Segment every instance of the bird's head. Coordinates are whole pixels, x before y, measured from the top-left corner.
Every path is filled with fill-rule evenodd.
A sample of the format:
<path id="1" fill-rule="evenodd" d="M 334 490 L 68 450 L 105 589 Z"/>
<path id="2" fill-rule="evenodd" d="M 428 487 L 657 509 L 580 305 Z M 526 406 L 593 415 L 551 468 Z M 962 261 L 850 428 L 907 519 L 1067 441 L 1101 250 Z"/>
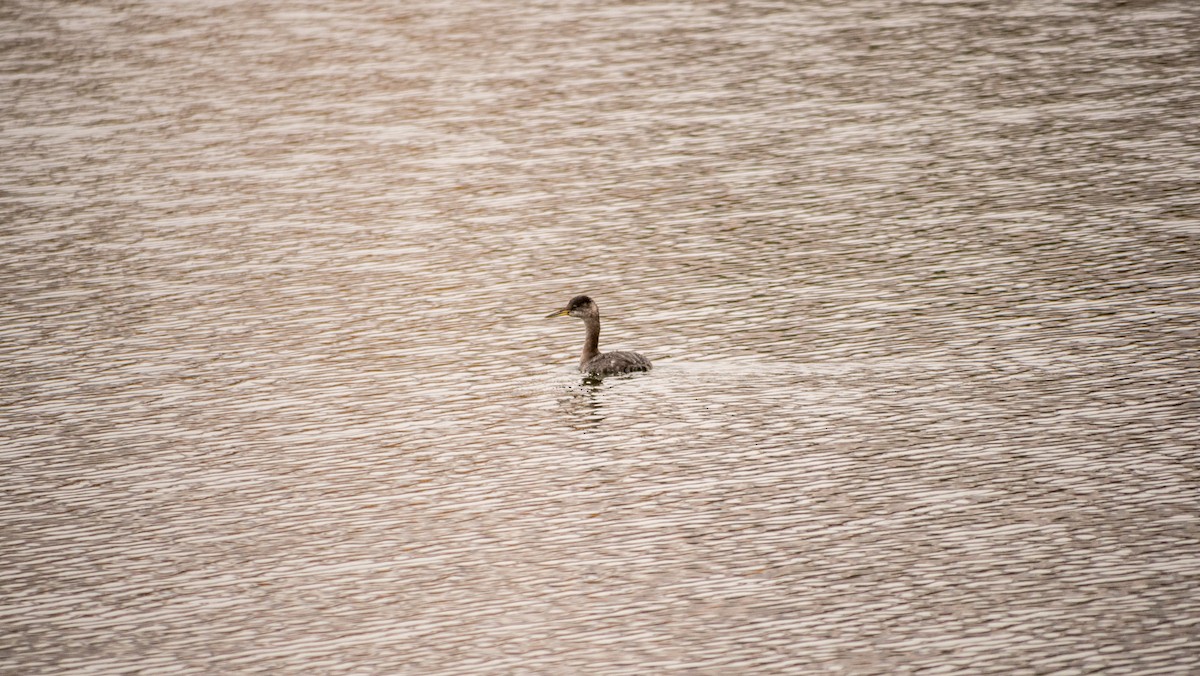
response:
<path id="1" fill-rule="evenodd" d="M 579 318 L 598 317 L 599 313 L 598 308 L 592 299 L 585 295 L 580 295 L 571 299 L 566 307 L 550 314 L 547 318 L 570 316 Z"/>

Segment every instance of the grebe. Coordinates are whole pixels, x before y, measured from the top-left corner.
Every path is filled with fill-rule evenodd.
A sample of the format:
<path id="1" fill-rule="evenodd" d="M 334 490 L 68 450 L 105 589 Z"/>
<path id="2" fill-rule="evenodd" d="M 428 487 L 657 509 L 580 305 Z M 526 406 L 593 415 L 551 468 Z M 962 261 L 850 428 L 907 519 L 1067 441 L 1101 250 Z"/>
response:
<path id="1" fill-rule="evenodd" d="M 639 353 L 627 351 L 617 351 L 601 353 L 598 348 L 600 328 L 600 319 L 598 307 L 592 299 L 584 294 L 575 297 L 562 309 L 550 314 L 547 318 L 570 316 L 583 319 L 586 330 L 586 336 L 579 367 L 581 372 L 597 375 L 607 375 L 640 371 L 647 371 L 651 369 L 651 361 Z"/>

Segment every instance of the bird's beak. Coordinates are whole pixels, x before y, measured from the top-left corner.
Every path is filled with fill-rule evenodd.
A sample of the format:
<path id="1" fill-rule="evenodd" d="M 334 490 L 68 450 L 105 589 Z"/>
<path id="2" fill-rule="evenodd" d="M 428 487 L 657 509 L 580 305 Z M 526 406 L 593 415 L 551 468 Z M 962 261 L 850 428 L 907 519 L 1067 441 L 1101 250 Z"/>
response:
<path id="1" fill-rule="evenodd" d="M 564 316 L 568 316 L 569 312 L 568 309 L 564 308 L 554 312 L 546 316 L 547 319 L 559 317 Z"/>

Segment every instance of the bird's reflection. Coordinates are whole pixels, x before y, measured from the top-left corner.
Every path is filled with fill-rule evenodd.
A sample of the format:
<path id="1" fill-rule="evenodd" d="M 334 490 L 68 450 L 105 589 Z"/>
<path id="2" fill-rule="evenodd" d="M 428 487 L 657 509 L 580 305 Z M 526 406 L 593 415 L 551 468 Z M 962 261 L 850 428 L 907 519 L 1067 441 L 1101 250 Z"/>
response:
<path id="1" fill-rule="evenodd" d="M 565 387 L 562 395 L 559 399 L 559 405 L 567 414 L 573 428 L 584 430 L 597 428 L 605 419 L 605 415 L 599 395 L 603 388 L 604 376 L 593 374 L 585 374 L 578 383 Z"/>

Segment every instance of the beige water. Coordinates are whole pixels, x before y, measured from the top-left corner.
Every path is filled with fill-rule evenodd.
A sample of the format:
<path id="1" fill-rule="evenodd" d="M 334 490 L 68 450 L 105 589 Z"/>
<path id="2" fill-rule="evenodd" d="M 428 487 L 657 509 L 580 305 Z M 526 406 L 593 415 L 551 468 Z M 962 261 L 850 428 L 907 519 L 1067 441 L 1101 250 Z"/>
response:
<path id="1" fill-rule="evenodd" d="M 743 674 L 814 673 L 1194 673 L 1200 669 L 1200 426 L 1195 395 L 1200 386 L 1199 14 L 1193 2 L 523 2 L 69 2 L 21 0 L 0 5 L 0 426 L 0 671 L 7 673 Z M 578 321 L 541 319 L 577 293 L 591 293 L 604 313 L 602 348 L 639 350 L 657 360 L 653 372 L 591 383 L 572 371 L 584 334 Z"/>

